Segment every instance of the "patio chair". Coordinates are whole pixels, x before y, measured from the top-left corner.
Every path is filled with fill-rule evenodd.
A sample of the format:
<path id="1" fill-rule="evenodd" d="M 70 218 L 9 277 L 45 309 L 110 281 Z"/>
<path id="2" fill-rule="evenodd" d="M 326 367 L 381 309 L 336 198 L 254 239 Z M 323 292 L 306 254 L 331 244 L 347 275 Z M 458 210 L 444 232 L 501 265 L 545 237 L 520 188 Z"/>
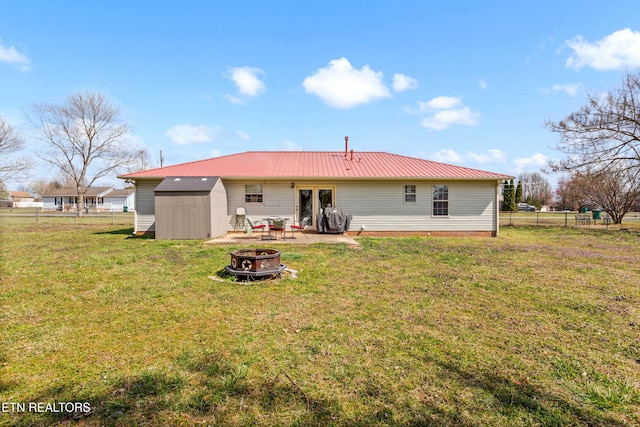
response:
<path id="1" fill-rule="evenodd" d="M 271 240 L 276 240 L 277 233 L 281 233 L 283 239 L 286 239 L 285 233 L 286 219 L 278 217 L 273 217 L 268 219 L 269 223 L 269 233 L 268 238 Z"/>
<path id="2" fill-rule="evenodd" d="M 239 228 L 243 230 L 246 226 L 246 212 L 244 207 L 238 207 L 236 210 L 234 229 L 234 233 Z"/>
<path id="3" fill-rule="evenodd" d="M 295 239 L 294 233 L 296 229 L 297 230 L 301 231 L 305 229 L 305 228 L 308 224 L 311 218 L 309 216 L 305 216 L 299 223 L 300 224 L 295 224 L 295 222 L 290 225 L 291 235 L 291 239 Z"/>
<path id="4" fill-rule="evenodd" d="M 248 227 L 247 231 L 248 233 L 252 233 L 257 230 L 261 230 L 261 235 L 262 237 L 267 226 L 266 224 L 262 224 L 254 222 L 251 218 L 246 218 L 246 220 L 250 227 L 250 230 Z"/>

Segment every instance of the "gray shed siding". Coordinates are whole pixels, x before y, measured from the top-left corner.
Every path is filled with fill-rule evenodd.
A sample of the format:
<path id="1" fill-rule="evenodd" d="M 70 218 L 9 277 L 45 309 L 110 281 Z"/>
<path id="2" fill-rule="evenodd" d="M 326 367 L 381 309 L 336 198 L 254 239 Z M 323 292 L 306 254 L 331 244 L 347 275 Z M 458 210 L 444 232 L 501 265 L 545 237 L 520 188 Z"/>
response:
<path id="1" fill-rule="evenodd" d="M 210 237 L 211 219 L 211 200 L 209 192 L 190 192 L 186 193 L 172 192 L 157 192 L 155 196 L 155 212 L 156 220 L 155 235 L 156 239 L 168 240 L 179 239 L 204 239 Z"/>

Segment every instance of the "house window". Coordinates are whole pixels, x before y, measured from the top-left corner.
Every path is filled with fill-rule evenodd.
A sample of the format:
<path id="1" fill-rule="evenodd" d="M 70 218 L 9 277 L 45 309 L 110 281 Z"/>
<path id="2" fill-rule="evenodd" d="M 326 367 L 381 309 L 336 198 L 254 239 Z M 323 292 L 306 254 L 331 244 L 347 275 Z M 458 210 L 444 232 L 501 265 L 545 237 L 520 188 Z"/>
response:
<path id="1" fill-rule="evenodd" d="M 245 202 L 249 203 L 256 202 L 263 202 L 263 186 L 258 184 L 254 185 L 245 185 Z"/>
<path id="2" fill-rule="evenodd" d="M 404 202 L 407 203 L 415 203 L 416 201 L 416 185 L 405 185 L 404 188 Z"/>
<path id="3" fill-rule="evenodd" d="M 433 216 L 448 216 L 448 185 L 433 185 Z"/>

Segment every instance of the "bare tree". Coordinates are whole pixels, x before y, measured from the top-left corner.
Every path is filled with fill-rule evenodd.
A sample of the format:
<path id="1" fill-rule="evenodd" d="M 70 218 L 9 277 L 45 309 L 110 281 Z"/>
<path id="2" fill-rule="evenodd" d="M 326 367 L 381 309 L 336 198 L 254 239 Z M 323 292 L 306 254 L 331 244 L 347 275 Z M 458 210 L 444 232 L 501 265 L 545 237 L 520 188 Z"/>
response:
<path id="1" fill-rule="evenodd" d="M 81 214 L 84 207 L 84 197 L 87 190 L 96 180 L 118 172 L 136 161 L 139 152 L 128 139 L 131 130 L 128 124 L 121 122 L 120 109 L 111 103 L 101 93 L 87 92 L 72 94 L 63 105 L 39 104 L 34 105 L 30 119 L 39 139 L 47 146 L 41 158 L 59 169 L 63 174 L 74 182 L 77 190 L 78 202 L 77 209 Z"/>
<path id="2" fill-rule="evenodd" d="M 522 172 L 518 178 L 520 184 L 522 182 L 523 198 L 527 203 L 534 204 L 539 208 L 543 206 L 551 203 L 553 195 L 550 182 L 539 172 Z"/>
<path id="3" fill-rule="evenodd" d="M 11 177 L 15 178 L 25 174 L 32 166 L 31 162 L 27 159 L 17 154 L 24 148 L 24 141 L 20 134 L 4 118 L 0 117 L 0 181 L 5 181 Z"/>
<path id="4" fill-rule="evenodd" d="M 580 208 L 588 203 L 587 191 L 582 184 L 582 180 L 574 175 L 573 177 L 562 177 L 558 179 L 556 191 L 555 190 L 556 198 L 556 207 L 563 210 L 579 210 Z"/>
<path id="5" fill-rule="evenodd" d="M 630 167 L 626 164 L 622 162 L 617 162 L 608 166 L 607 171 L 589 171 L 576 173 L 573 179 L 579 182 L 578 186 L 581 190 L 588 203 L 601 208 L 608 213 L 615 224 L 620 224 L 625 216 L 638 202 L 640 195 L 640 169 Z"/>
<path id="6" fill-rule="evenodd" d="M 622 164 L 630 168 L 640 168 L 640 71 L 627 73 L 621 85 L 612 91 L 605 93 L 587 94 L 587 102 L 579 111 L 572 113 L 564 119 L 556 122 L 549 120 L 544 123 L 546 128 L 561 135 L 556 148 L 567 155 L 566 159 L 550 164 L 555 171 L 585 171 L 587 168 L 592 171 L 603 171 L 615 163 L 617 168 Z"/>

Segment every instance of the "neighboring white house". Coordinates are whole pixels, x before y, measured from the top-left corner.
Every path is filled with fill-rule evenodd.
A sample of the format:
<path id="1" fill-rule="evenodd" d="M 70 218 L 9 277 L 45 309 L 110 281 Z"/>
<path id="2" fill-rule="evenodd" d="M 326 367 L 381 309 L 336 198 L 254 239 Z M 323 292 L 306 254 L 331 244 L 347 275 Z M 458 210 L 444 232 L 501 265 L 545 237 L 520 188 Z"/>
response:
<path id="1" fill-rule="evenodd" d="M 112 187 L 87 187 L 84 199 L 84 204 L 88 209 L 103 211 L 123 211 L 125 206 L 129 206 L 133 207 L 135 203 L 135 191 L 132 189 L 127 189 L 117 190 Z M 52 189 L 43 194 L 43 210 L 72 210 L 77 208 L 78 200 L 76 188 L 65 188 L 63 189 Z"/>
<path id="2" fill-rule="evenodd" d="M 13 208 L 33 208 L 42 207 L 42 202 L 36 202 L 34 197 L 30 193 L 26 192 L 14 191 L 9 191 L 9 199 L 12 204 Z"/>
<path id="3" fill-rule="evenodd" d="M 115 212 L 122 211 L 133 211 L 135 206 L 135 188 L 128 188 L 124 189 L 114 189 L 103 196 L 103 209 L 106 210 Z"/>
<path id="4" fill-rule="evenodd" d="M 226 213 L 223 218 L 228 232 L 234 229 L 236 208 L 244 207 L 249 218 L 260 219 L 272 216 L 287 217 L 296 222 L 308 216 L 311 220 L 308 228 L 315 229 L 315 215 L 328 204 L 352 215 L 350 233 L 363 233 L 369 235 L 400 235 L 411 234 L 496 236 L 499 230 L 499 184 L 512 176 L 381 152 L 247 152 L 127 174 L 119 177 L 136 183 L 136 199 L 135 234 L 155 233 L 156 227 L 156 189 L 166 177 L 219 177 L 226 193 Z"/>

